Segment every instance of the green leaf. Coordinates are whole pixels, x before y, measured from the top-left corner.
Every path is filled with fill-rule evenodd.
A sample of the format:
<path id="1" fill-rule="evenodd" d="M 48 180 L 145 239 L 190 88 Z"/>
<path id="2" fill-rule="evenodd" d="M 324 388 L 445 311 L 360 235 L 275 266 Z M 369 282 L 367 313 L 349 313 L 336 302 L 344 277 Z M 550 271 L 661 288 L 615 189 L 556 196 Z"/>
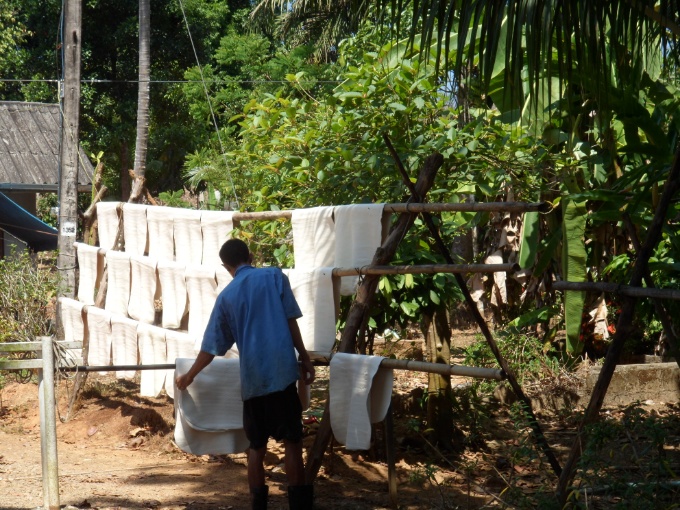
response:
<path id="1" fill-rule="evenodd" d="M 481 180 L 476 183 L 482 193 L 487 196 L 494 196 L 495 194 L 495 190 L 487 183 Z"/>
<path id="2" fill-rule="evenodd" d="M 392 293 L 392 285 L 389 279 L 390 278 L 384 278 L 384 288 L 385 292 L 389 294 Z"/>
<path id="3" fill-rule="evenodd" d="M 394 102 L 392 102 L 387 105 L 389 106 L 393 109 L 399 111 L 403 111 L 407 109 L 406 106 L 400 103 Z"/>
<path id="4" fill-rule="evenodd" d="M 547 306 L 526 313 L 514 319 L 508 323 L 508 326 L 520 329 L 521 328 L 541 322 L 547 321 L 557 313 L 557 308 L 553 306 Z"/>
<path id="5" fill-rule="evenodd" d="M 537 210 L 525 213 L 523 220 L 522 237 L 519 256 L 519 264 L 521 268 L 530 268 L 535 262 L 538 249 L 538 239 L 540 227 L 540 216 Z"/>
<path id="6" fill-rule="evenodd" d="M 341 99 L 355 98 L 359 98 L 363 97 L 363 93 L 359 92 L 356 92 L 349 91 L 345 92 L 341 92 L 335 96 Z"/>
<path id="7" fill-rule="evenodd" d="M 563 217 L 563 275 L 569 282 L 586 282 L 586 260 L 587 256 L 585 246 L 584 239 L 587 216 L 586 202 L 576 202 L 567 196 L 562 199 Z M 579 354 L 583 348 L 583 344 L 580 339 L 582 316 L 585 299 L 585 291 L 565 291 L 565 326 L 567 337 L 567 351 L 572 354 Z"/>

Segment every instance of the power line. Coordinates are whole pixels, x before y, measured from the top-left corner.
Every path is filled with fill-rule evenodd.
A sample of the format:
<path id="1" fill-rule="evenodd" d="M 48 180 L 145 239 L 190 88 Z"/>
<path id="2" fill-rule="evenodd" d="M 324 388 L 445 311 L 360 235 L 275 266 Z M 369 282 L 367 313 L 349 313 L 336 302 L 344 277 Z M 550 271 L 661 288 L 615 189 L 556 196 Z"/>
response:
<path id="1" fill-rule="evenodd" d="M 187 32 L 194 54 L 199 72 L 201 77 L 201 81 L 206 99 L 208 104 L 220 147 L 221 153 L 223 160 L 231 186 L 233 195 L 238 208 L 239 204 L 239 200 L 233 180 L 231 169 L 227 160 L 224 147 L 216 117 L 212 105 L 204 76 L 203 71 L 193 39 L 185 12 L 183 1 L 179 0 L 179 5 L 181 9 Z"/>
<path id="2" fill-rule="evenodd" d="M 83 84 L 137 84 L 141 83 L 160 84 L 176 84 L 195 83 L 199 84 L 203 83 L 220 84 L 287 84 L 291 82 L 284 80 L 225 80 L 217 79 L 195 80 L 120 80 L 94 79 L 81 78 L 80 83 Z M 58 83 L 62 80 L 56 79 L 38 79 L 0 78 L 0 82 L 33 83 Z M 343 82 L 342 80 L 318 80 L 310 79 L 308 80 L 300 80 L 297 82 L 306 83 L 333 84 L 339 84 Z"/>

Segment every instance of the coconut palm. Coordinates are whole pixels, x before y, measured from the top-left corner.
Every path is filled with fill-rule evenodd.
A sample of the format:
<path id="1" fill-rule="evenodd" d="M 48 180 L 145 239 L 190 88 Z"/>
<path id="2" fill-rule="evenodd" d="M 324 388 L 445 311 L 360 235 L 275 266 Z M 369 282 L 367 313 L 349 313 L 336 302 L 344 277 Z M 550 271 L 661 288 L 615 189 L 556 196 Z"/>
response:
<path id="1" fill-rule="evenodd" d="M 341 0 L 337 2 L 295 2 L 291 4 L 280 2 L 276 0 L 263 0 L 255 8 L 252 15 L 261 21 L 262 25 L 271 23 L 276 25 L 278 34 L 284 38 L 292 46 L 300 46 L 311 45 L 315 47 L 315 55 L 321 60 L 327 61 L 333 59 L 337 46 L 341 39 L 355 33 L 361 22 L 367 14 L 370 3 L 363 0 Z"/>
<path id="2" fill-rule="evenodd" d="M 141 202 L 145 178 L 146 161 L 149 133 L 150 67 L 150 0 L 139 0 L 139 78 L 136 143 L 134 167 L 135 178 L 132 187 L 130 202 Z"/>

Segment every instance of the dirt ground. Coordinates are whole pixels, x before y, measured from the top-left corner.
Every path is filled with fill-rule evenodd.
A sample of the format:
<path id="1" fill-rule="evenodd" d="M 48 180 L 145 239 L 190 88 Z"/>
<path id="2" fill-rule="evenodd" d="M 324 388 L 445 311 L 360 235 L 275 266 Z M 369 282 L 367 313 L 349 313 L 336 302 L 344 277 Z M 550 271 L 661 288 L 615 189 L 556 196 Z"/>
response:
<path id="1" fill-rule="evenodd" d="M 81 408 L 69 422 L 57 424 L 61 505 L 80 508 L 119 509 L 249 509 L 249 496 L 246 484 L 246 454 L 222 456 L 195 456 L 183 453 L 173 443 L 174 418 L 172 401 L 163 396 L 157 399 L 138 397 L 138 384 L 91 375 Z M 0 509 L 31 509 L 42 506 L 40 439 L 37 392 L 36 384 L 9 383 L 2 391 L 3 414 L 0 419 Z M 346 452 L 342 446 L 334 444 L 332 454 L 327 454 L 315 487 L 316 507 L 320 509 L 345 508 L 369 509 L 390 507 L 387 482 L 387 467 L 384 461 L 372 461 L 377 452 Z M 428 483 L 410 479 L 412 471 L 418 467 L 416 458 L 423 453 L 421 449 L 409 459 L 400 455 L 397 466 L 399 477 L 399 507 L 404 508 L 429 508 L 425 502 Z M 288 508 L 282 446 L 271 440 L 266 466 L 271 509 Z M 311 413 L 306 413 L 306 447 L 311 446 L 323 402 L 314 401 Z M 66 403 L 62 399 L 59 412 L 66 413 Z M 318 369 L 323 380 L 325 369 Z"/>
<path id="2" fill-rule="evenodd" d="M 139 397 L 137 383 L 90 374 L 82 402 L 72 419 L 57 426 L 61 505 L 72 509 L 123 509 L 212 510 L 249 508 L 245 454 L 214 457 L 188 455 L 179 450 L 173 442 L 174 421 L 172 400 L 164 396 L 157 399 Z M 518 426 L 508 407 L 492 402 L 493 416 L 477 416 L 485 435 L 475 442 L 474 427 L 466 429 L 466 450 L 446 453 L 432 446 L 417 425 L 422 424 L 420 405 L 427 380 L 425 375 L 395 372 L 394 397 L 398 487 L 397 502 L 389 498 L 382 425 L 375 425 L 375 445 L 369 452 L 349 452 L 335 442 L 327 453 L 315 485 L 315 507 L 319 509 L 473 509 L 489 507 L 519 508 L 506 503 L 509 489 L 531 493 L 556 481 L 541 456 L 528 456 L 525 462 L 516 461 L 517 452 L 524 448 L 527 434 Z M 9 382 L 0 392 L 0 509 L 33 509 L 43 505 L 37 385 Z M 266 463 L 271 509 L 288 509 L 282 448 L 272 441 Z M 306 447 L 311 446 L 326 397 L 328 368 L 319 368 L 310 411 L 305 413 Z M 544 432 L 563 463 L 575 434 L 573 423 L 561 417 L 543 421 Z M 59 387 L 59 413 L 66 413 L 67 389 L 73 382 L 63 380 Z M 468 380 L 456 378 L 452 384 L 465 384 Z M 676 444 L 673 462 L 680 463 Z M 480 412 L 469 407 L 470 417 Z"/>

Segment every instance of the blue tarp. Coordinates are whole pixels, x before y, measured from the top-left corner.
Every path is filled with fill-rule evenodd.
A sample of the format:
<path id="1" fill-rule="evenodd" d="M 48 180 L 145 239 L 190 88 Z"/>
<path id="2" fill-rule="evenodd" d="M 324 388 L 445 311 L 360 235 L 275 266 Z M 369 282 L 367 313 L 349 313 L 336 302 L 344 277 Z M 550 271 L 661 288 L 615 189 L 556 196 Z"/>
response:
<path id="1" fill-rule="evenodd" d="M 10 199 L 4 194 L 0 193 L 0 228 L 8 232 L 28 245 L 31 250 L 37 251 L 57 250 L 58 231 L 49 225 L 43 222 Z"/>

